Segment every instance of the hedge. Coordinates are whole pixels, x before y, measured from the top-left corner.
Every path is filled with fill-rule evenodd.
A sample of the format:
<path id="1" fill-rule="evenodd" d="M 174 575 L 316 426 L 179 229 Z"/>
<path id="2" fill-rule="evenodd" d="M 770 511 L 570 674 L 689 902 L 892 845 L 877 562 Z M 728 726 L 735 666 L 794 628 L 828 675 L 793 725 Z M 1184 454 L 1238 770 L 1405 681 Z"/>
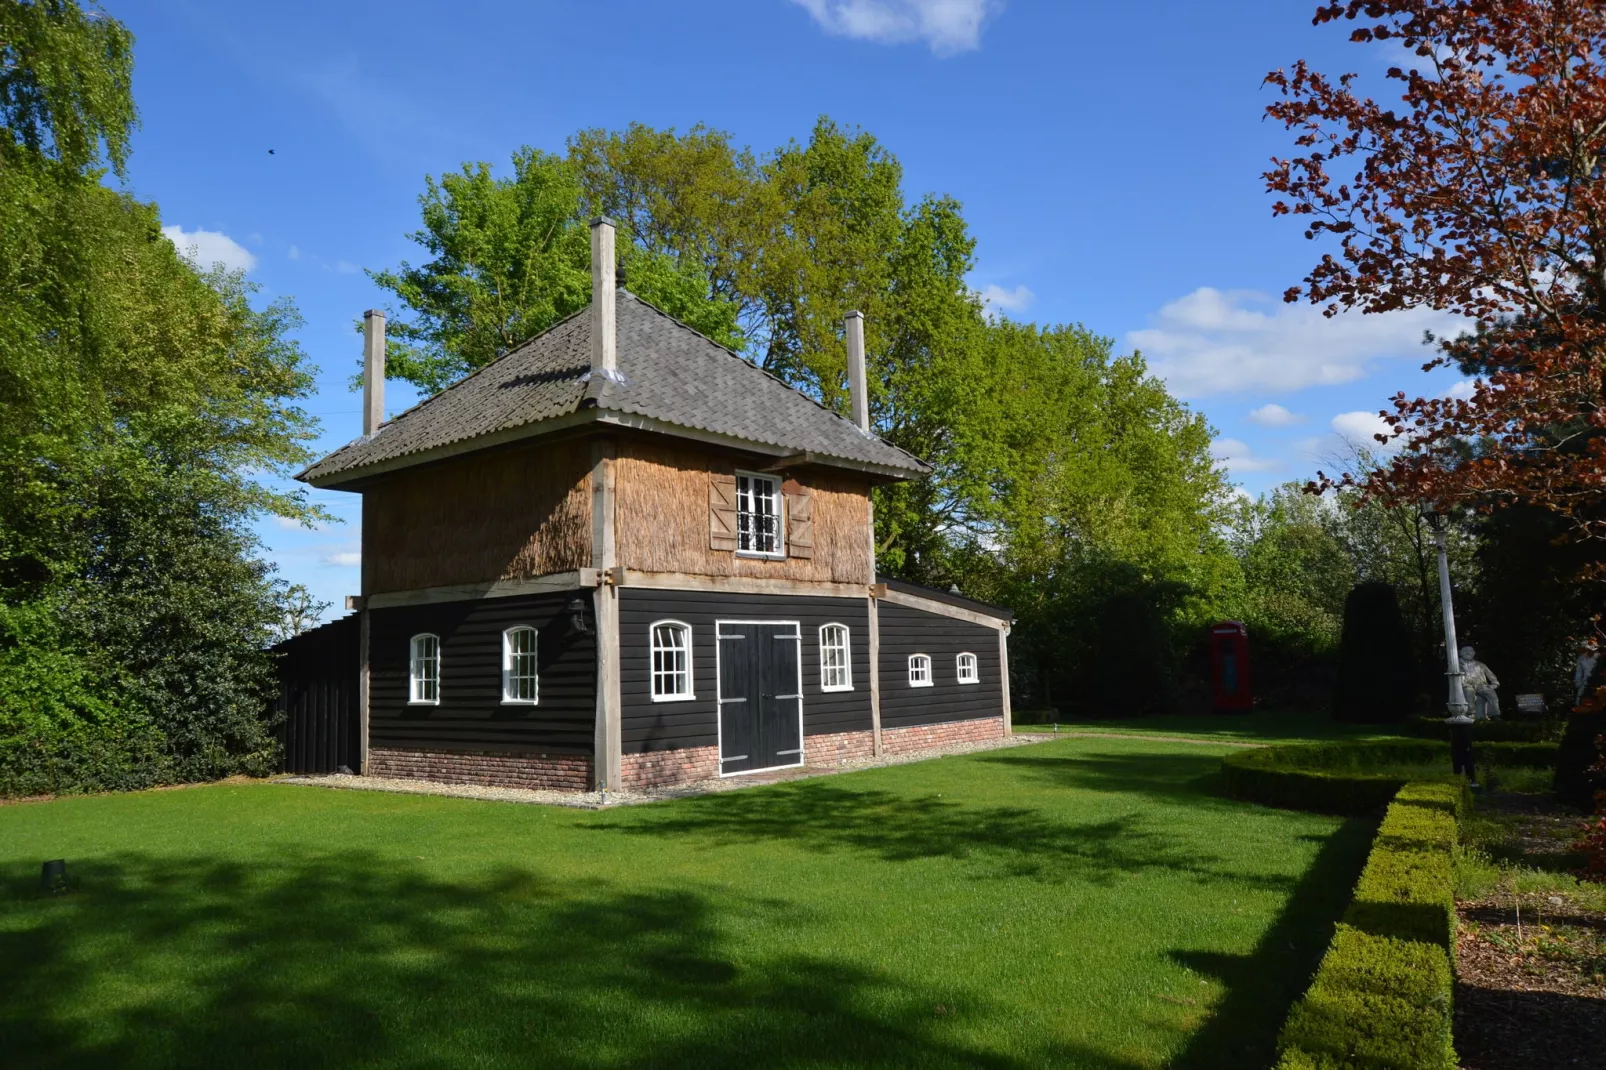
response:
<path id="1" fill-rule="evenodd" d="M 1458 780 L 1450 771 L 1450 744 L 1417 738 L 1394 740 L 1283 745 L 1241 750 L 1222 759 L 1226 793 L 1231 797 L 1278 807 L 1341 814 L 1361 814 L 1383 808 L 1410 779 L 1422 779 L 1419 773 L 1391 772 L 1389 767 L 1441 765 L 1446 783 Z M 1481 765 L 1538 768 L 1554 767 L 1557 750 L 1555 743 L 1495 742 L 1474 742 L 1474 761 Z"/>
<path id="2" fill-rule="evenodd" d="M 1452 947 L 1455 923 L 1453 861 L 1458 816 L 1468 803 L 1466 784 L 1446 781 L 1414 781 L 1401 788 L 1385 815 L 1351 903 L 1305 995 L 1296 1003 L 1279 1037 L 1277 1070 L 1338 1070 L 1344 1068 L 1403 1070 L 1453 1070 L 1458 1064 L 1452 1045 Z"/>
<path id="3" fill-rule="evenodd" d="M 1473 728 L 1476 739 L 1487 742 L 1556 742 L 1561 739 L 1568 720 L 1564 717 L 1521 718 L 1507 718 L 1478 722 Z M 1408 734 L 1422 738 L 1448 741 L 1450 729 L 1442 716 L 1417 718 L 1400 729 Z"/>

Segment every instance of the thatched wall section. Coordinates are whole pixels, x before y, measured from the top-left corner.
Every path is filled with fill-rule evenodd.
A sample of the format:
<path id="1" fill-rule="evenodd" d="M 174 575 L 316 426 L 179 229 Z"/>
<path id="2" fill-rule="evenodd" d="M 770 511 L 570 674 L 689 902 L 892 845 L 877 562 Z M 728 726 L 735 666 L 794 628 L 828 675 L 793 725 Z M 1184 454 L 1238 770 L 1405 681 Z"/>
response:
<path id="1" fill-rule="evenodd" d="M 620 441 L 616 469 L 616 521 L 618 561 L 624 567 L 641 571 L 869 584 L 869 483 L 805 472 L 788 475 L 787 491 L 794 490 L 794 482 L 812 493 L 813 557 L 770 560 L 739 557 L 734 552 L 710 549 L 710 467 L 729 461 L 717 453 L 641 440 Z"/>
<path id="2" fill-rule="evenodd" d="M 583 440 L 516 447 L 470 455 L 415 470 L 403 470 L 363 493 L 363 579 L 364 594 L 527 578 L 591 565 L 590 444 Z"/>

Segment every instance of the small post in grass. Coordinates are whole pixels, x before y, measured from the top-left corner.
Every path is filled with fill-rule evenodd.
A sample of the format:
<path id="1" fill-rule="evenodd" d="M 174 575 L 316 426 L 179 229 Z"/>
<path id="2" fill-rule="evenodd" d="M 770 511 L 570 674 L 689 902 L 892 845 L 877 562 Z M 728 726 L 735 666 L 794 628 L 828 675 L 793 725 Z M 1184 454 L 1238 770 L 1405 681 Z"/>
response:
<path id="1" fill-rule="evenodd" d="M 66 871 L 66 864 L 64 859 L 46 861 L 42 864 L 41 877 L 41 886 L 44 891 L 53 895 L 59 895 L 69 890 L 69 886 Z"/>
<path id="2" fill-rule="evenodd" d="M 1443 625 L 1447 656 L 1448 713 L 1445 723 L 1450 726 L 1453 772 L 1465 775 L 1474 790 L 1478 789 L 1473 760 L 1471 729 L 1473 720 L 1469 712 L 1463 687 L 1463 673 L 1460 665 L 1447 553 L 1448 518 L 1431 505 L 1423 507 L 1421 515 L 1430 529 L 1437 554 Z"/>

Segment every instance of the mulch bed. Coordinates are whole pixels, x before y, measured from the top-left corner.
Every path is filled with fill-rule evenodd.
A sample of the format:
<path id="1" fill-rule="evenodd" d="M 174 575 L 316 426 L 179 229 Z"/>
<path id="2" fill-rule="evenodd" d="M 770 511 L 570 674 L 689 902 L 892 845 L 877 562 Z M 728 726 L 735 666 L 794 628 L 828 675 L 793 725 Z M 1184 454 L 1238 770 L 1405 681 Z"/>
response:
<path id="1" fill-rule="evenodd" d="M 1606 912 L 1586 910 L 1562 895 L 1520 892 L 1458 903 L 1459 918 L 1455 1000 L 1455 1046 L 1464 1070 L 1606 1069 Z M 1580 819 L 1535 798 L 1489 796 L 1479 807 L 1503 812 L 1515 819 L 1509 844 L 1532 856 L 1553 853 Z"/>

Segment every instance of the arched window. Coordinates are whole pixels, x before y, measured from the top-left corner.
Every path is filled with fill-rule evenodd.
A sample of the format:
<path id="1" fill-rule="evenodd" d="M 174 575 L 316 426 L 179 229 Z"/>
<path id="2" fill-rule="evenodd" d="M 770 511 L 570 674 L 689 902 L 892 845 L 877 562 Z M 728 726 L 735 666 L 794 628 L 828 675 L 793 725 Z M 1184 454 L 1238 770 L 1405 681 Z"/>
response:
<path id="1" fill-rule="evenodd" d="M 977 657 L 974 653 L 965 652 L 957 655 L 956 661 L 958 682 L 962 684 L 979 684 L 979 673 Z"/>
<path id="2" fill-rule="evenodd" d="M 409 703 L 433 705 L 439 704 L 440 690 L 440 641 L 438 636 L 426 633 L 413 636 L 410 642 L 409 684 Z"/>
<path id="3" fill-rule="evenodd" d="M 922 652 L 910 656 L 908 660 L 909 683 L 911 687 L 928 687 L 933 686 L 930 657 Z"/>
<path id="4" fill-rule="evenodd" d="M 852 690 L 849 631 L 848 627 L 839 623 L 830 623 L 819 628 L 820 685 L 823 692 Z"/>
<path id="5" fill-rule="evenodd" d="M 503 632 L 502 675 L 502 703 L 507 704 L 536 704 L 538 700 L 538 684 L 537 630 L 532 627 L 522 625 L 509 628 Z"/>
<path id="6" fill-rule="evenodd" d="M 652 700 L 656 702 L 687 700 L 694 698 L 692 682 L 691 626 L 679 621 L 666 620 L 655 623 L 650 627 Z"/>

